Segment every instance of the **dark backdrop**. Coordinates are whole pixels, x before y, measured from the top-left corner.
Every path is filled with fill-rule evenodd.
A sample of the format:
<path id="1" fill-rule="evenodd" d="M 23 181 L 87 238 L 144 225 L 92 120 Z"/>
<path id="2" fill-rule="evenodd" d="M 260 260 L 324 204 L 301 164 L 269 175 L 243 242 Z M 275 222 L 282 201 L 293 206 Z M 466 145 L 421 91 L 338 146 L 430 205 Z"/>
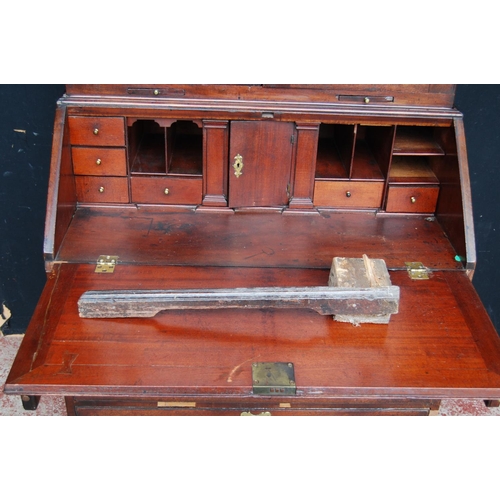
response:
<path id="1" fill-rule="evenodd" d="M 57 99 L 64 93 L 64 85 L 0 85 L 0 304 L 4 303 L 12 311 L 12 318 L 3 329 L 4 333 L 22 333 L 26 328 L 43 287 L 45 280 L 43 257 L 43 234 L 54 114 Z M 500 279 L 500 198 L 500 85 L 457 85 L 456 107 L 464 113 L 472 190 L 478 261 L 477 270 L 473 281 L 496 328 L 500 332 L 500 308 L 498 286 Z"/>

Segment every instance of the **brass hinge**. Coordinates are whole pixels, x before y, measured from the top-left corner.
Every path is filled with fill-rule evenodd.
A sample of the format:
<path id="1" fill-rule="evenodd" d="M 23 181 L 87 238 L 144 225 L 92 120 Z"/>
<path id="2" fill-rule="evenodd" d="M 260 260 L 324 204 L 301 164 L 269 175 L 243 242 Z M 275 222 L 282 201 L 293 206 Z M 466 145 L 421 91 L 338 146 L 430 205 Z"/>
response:
<path id="1" fill-rule="evenodd" d="M 296 394 L 296 386 L 294 372 L 294 367 L 293 363 L 254 363 L 252 366 L 253 394 L 280 395 L 287 395 Z"/>
<path id="2" fill-rule="evenodd" d="M 429 279 L 429 272 L 427 268 L 420 262 L 406 262 L 405 264 L 409 275 L 411 279 L 416 280 L 425 280 Z"/>
<path id="3" fill-rule="evenodd" d="M 107 274 L 113 273 L 117 264 L 118 256 L 100 255 L 97 261 L 97 265 L 95 269 L 95 273 L 109 273 Z"/>

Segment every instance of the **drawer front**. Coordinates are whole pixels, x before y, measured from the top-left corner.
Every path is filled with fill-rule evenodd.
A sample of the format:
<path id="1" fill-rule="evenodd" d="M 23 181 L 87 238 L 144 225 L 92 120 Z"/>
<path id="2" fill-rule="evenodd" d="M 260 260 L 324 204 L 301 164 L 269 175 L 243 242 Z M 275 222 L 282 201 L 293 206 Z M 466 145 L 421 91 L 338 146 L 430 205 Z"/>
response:
<path id="1" fill-rule="evenodd" d="M 126 157 L 126 153 L 124 148 L 115 149 L 105 148 L 72 147 L 73 170 L 75 175 L 104 176 L 127 176 Z"/>
<path id="2" fill-rule="evenodd" d="M 208 409 L 186 410 L 159 409 L 121 408 L 108 408 L 104 407 L 88 408 L 80 408 L 76 407 L 74 415 L 81 416 L 180 416 L 184 417 L 191 416 L 287 416 L 429 416 L 429 410 L 419 409 L 335 409 L 326 410 L 324 409 L 298 410 L 291 411 L 283 410 L 277 410 L 273 412 L 265 411 L 241 411 L 241 409 Z"/>
<path id="3" fill-rule="evenodd" d="M 71 116 L 68 118 L 70 134 L 70 141 L 72 145 L 101 146 L 125 146 L 125 123 L 123 117 L 79 117 Z"/>
<path id="4" fill-rule="evenodd" d="M 360 208 L 375 209 L 381 207 L 384 186 L 383 182 L 334 181 L 316 181 L 313 202 L 315 206 L 320 207 L 345 208 Z"/>
<path id="5" fill-rule="evenodd" d="M 196 398 L 192 399 L 184 398 L 158 400 L 147 398 L 142 399 L 134 398 L 77 398 L 66 398 L 68 414 L 85 416 L 96 415 L 145 415 L 200 416 L 204 415 L 237 416 L 301 416 L 380 415 L 428 415 L 432 411 L 439 409 L 440 402 L 436 400 L 350 400 L 346 399 L 323 401 L 303 400 L 292 398 L 285 401 L 274 400 L 261 401 L 257 398 L 251 401 L 247 401 L 230 399 L 225 401 L 216 397 L 209 399 Z"/>
<path id="6" fill-rule="evenodd" d="M 78 176 L 75 177 L 77 197 L 78 202 L 91 203 L 128 203 L 129 201 L 127 178 L 121 177 L 102 177 Z"/>
<path id="7" fill-rule="evenodd" d="M 144 204 L 179 204 L 194 205 L 201 204 L 202 198 L 202 178 L 186 178 L 165 176 L 157 177 L 135 177 L 131 179 L 132 195 L 132 202 Z"/>
<path id="8" fill-rule="evenodd" d="M 439 186 L 416 187 L 406 186 L 390 186 L 388 192 L 387 204 L 386 211 L 394 213 L 434 213 L 436 208 L 437 201 L 439 193 Z"/>

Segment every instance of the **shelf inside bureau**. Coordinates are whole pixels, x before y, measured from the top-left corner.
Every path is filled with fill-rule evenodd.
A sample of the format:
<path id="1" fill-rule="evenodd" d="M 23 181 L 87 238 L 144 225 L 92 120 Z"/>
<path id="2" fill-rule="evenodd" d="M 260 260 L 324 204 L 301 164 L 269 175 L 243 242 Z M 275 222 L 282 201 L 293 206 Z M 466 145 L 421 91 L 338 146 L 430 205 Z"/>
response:
<path id="1" fill-rule="evenodd" d="M 438 139 L 438 131 L 432 127 L 406 126 L 398 126 L 397 129 L 394 144 L 394 155 L 444 155 L 445 153 Z"/>
<path id="2" fill-rule="evenodd" d="M 394 157 L 392 162 L 389 180 L 390 183 L 399 184 L 439 184 L 439 181 L 432 169 L 428 158 L 419 156 L 402 156 L 400 157 Z"/>

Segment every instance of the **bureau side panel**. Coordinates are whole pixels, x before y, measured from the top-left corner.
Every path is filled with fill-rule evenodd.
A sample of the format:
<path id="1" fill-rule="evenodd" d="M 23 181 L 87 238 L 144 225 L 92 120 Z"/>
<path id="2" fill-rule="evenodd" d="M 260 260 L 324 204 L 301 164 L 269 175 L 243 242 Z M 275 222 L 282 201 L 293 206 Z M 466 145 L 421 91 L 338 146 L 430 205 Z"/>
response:
<path id="1" fill-rule="evenodd" d="M 44 255 L 49 269 L 57 254 L 76 209 L 76 191 L 71 159 L 71 153 L 66 111 L 66 107 L 59 107 L 56 111 L 50 171 L 48 195 L 45 225 L 44 248 Z"/>

